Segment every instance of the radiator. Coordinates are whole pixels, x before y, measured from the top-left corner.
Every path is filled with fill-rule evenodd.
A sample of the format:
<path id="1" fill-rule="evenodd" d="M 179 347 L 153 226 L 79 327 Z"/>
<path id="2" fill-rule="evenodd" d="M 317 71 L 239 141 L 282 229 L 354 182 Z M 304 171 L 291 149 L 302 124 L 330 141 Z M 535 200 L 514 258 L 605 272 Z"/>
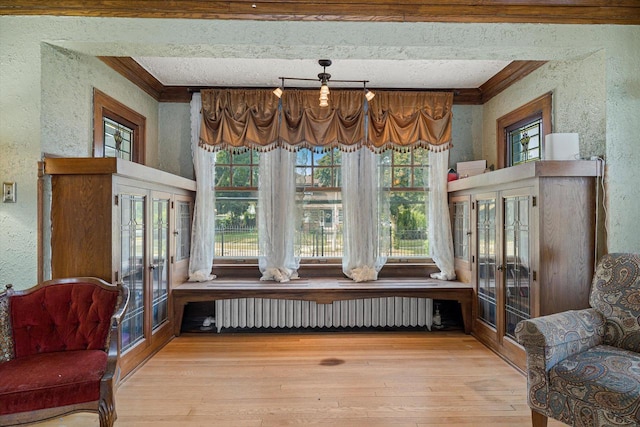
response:
<path id="1" fill-rule="evenodd" d="M 243 298 L 224 300 L 216 300 L 214 316 L 216 327 L 219 333 L 222 328 L 304 328 L 343 327 L 373 327 L 426 326 L 430 331 L 432 323 L 433 309 L 432 298 L 385 297 L 340 301 L 336 301 L 331 304 L 321 304 L 311 301 L 253 298 Z"/>

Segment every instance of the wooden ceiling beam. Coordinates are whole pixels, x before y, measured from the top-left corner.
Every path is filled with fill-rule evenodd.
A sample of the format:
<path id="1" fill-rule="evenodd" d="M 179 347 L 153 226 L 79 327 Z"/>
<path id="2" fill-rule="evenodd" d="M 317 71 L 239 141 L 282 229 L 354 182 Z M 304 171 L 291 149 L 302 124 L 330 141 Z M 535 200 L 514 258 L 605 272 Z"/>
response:
<path id="1" fill-rule="evenodd" d="M 44 2 L 37 0 L 0 0 L 0 15 L 49 15 L 95 17 L 164 18 L 208 19 L 290 20 L 295 21 L 377 21 L 400 22 L 522 23 L 589 24 L 611 24 L 640 25 L 640 3 L 636 0 L 432 0 L 427 3 L 417 0 L 407 0 L 396 2 L 389 0 L 352 1 L 342 0 L 306 0 L 302 1 L 286 0 L 262 1 L 243 0 L 223 1 L 187 0 L 176 1 L 154 0 L 133 1 L 127 0 L 101 0 L 89 2 L 78 0 L 51 0 Z"/>

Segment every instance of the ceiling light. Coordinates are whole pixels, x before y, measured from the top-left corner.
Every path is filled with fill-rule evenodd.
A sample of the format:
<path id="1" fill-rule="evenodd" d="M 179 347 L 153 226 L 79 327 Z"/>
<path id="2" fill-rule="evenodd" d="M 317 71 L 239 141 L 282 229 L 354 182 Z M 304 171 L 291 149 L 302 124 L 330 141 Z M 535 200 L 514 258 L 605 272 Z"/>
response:
<path id="1" fill-rule="evenodd" d="M 328 86 L 329 81 L 331 78 L 331 74 L 326 73 L 326 68 L 332 64 L 332 60 L 327 59 L 318 60 L 319 65 L 323 67 L 323 72 L 319 73 L 317 80 L 321 83 L 319 99 L 319 103 L 320 107 L 329 107 L 329 98 L 330 90 Z M 310 81 L 314 81 L 317 79 L 290 77 L 279 77 L 283 84 L 272 92 L 279 98 L 282 96 L 284 89 L 284 80 Z M 367 101 L 371 101 L 375 95 L 374 93 L 366 89 L 366 84 L 369 80 L 332 80 L 336 82 L 363 83 L 365 85 L 365 90 L 364 95 Z"/>
<path id="2" fill-rule="evenodd" d="M 279 98 L 281 98 L 282 95 L 284 90 L 284 78 L 281 78 L 282 81 L 281 86 L 273 90 L 274 95 Z"/>
<path id="3" fill-rule="evenodd" d="M 375 93 L 366 88 L 366 85 L 367 81 L 364 81 L 363 83 L 364 91 L 364 95 L 367 101 L 369 102 L 375 97 Z"/>

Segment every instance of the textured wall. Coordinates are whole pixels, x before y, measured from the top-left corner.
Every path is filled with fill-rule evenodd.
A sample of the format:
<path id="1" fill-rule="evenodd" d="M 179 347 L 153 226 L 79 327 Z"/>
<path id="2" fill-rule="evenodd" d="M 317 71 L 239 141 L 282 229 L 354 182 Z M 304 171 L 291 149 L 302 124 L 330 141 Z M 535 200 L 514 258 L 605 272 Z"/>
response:
<path id="1" fill-rule="evenodd" d="M 41 144 L 43 153 L 72 157 L 92 157 L 93 147 L 93 91 L 94 87 L 142 115 L 146 117 L 146 165 L 158 168 L 158 103 L 150 96 L 95 57 L 70 51 L 44 43 L 41 50 L 42 82 L 42 114 L 41 118 L 42 132 Z"/>
<path id="2" fill-rule="evenodd" d="M 191 139 L 190 104 L 186 103 L 160 103 L 159 108 L 159 138 L 158 142 L 160 162 L 159 169 L 194 180 L 194 174 L 191 147 Z"/>
<path id="3" fill-rule="evenodd" d="M 556 61 L 523 80 L 521 90 L 530 94 L 525 96 L 513 89 L 482 111 L 472 108 L 470 113 L 462 107 L 458 115 L 473 125 L 471 132 L 462 131 L 460 139 L 466 141 L 471 135 L 473 157 L 494 162 L 495 126 L 488 123 L 512 106 L 518 106 L 547 90 L 557 90 L 554 105 L 556 130 L 569 131 L 580 122 L 587 126 L 581 152 L 585 155 L 606 153 L 608 165 L 609 245 L 610 250 L 640 251 L 640 222 L 638 216 L 640 151 L 637 143 L 640 132 L 640 75 L 639 71 L 640 31 L 639 26 L 504 24 L 388 23 L 366 22 L 271 22 L 161 19 L 128 19 L 0 16 L 0 180 L 18 182 L 18 204 L 0 203 L 0 283 L 14 282 L 17 287 L 31 286 L 36 280 L 36 211 L 37 163 L 43 151 L 62 150 L 66 153 L 89 153 L 87 138 L 91 133 L 87 113 L 87 83 L 105 84 L 106 92 L 135 109 L 145 95 L 90 57 L 101 55 L 130 56 L 217 56 L 243 58 L 383 58 L 392 60 L 417 59 L 542 59 Z M 149 163 L 174 170 L 187 168 L 181 145 L 166 148 L 172 138 L 163 136 L 162 148 L 148 147 Z M 152 141 L 166 126 L 157 122 L 147 130 Z M 62 129 L 48 116 L 57 114 L 61 123 L 72 124 L 70 129 Z M 465 143 L 454 156 L 467 157 L 470 149 Z M 172 113 L 172 106 L 161 106 L 163 120 Z M 60 138 L 79 138 L 78 142 L 64 141 L 64 148 L 59 148 Z M 53 44 L 68 51 L 53 51 L 42 43 Z M 180 161 L 163 157 L 179 151 Z M 59 103 L 59 109 L 51 111 L 50 103 Z M 477 122 L 484 123 L 481 135 L 478 130 Z M 56 130 L 50 136 L 43 128 Z M 578 116 L 569 111 L 574 109 L 581 111 Z M 174 130 L 184 138 L 187 132 Z"/>
<path id="4" fill-rule="evenodd" d="M 593 155 L 603 156 L 605 152 L 606 128 L 605 99 L 605 57 L 603 52 L 598 52 L 585 58 L 571 61 L 556 61 L 548 63 L 487 102 L 484 106 L 483 117 L 484 122 L 482 152 L 490 164 L 497 162 L 496 139 L 496 120 L 506 114 L 548 92 L 552 92 L 552 132 L 578 132 L 580 137 L 580 156 L 587 158 Z"/>
<path id="5" fill-rule="evenodd" d="M 456 163 L 466 161 L 474 160 L 481 157 L 481 155 L 476 156 L 474 152 L 474 146 L 479 145 L 481 141 L 482 123 L 481 119 L 482 115 L 482 106 L 472 105 L 454 105 L 453 110 L 452 139 L 453 143 L 453 147 L 450 151 L 449 164 L 451 168 L 456 168 Z"/>
<path id="6" fill-rule="evenodd" d="M 37 178 L 37 163 L 40 159 L 40 46 L 38 38 L 30 31 L 13 31 L 13 25 L 7 26 L 0 18 L 0 181 L 13 181 L 17 183 L 17 203 L 0 203 L 0 286 L 9 283 L 15 284 L 17 288 L 35 284 L 36 280 L 37 256 L 36 240 L 37 236 L 36 212 Z"/>

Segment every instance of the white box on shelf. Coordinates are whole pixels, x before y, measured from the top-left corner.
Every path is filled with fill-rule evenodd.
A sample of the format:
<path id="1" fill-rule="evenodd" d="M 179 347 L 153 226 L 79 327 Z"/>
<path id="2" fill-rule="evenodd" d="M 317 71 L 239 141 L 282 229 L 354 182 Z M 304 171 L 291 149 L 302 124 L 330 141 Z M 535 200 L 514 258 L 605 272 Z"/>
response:
<path id="1" fill-rule="evenodd" d="M 545 136 L 545 149 L 544 147 L 545 154 L 544 156 L 545 160 L 575 160 L 579 159 L 579 133 L 552 133 Z"/>
<path id="2" fill-rule="evenodd" d="M 481 174 L 485 172 L 486 168 L 486 160 L 478 160 L 476 161 L 458 162 L 456 166 L 459 178 L 463 178 L 467 177 Z"/>

